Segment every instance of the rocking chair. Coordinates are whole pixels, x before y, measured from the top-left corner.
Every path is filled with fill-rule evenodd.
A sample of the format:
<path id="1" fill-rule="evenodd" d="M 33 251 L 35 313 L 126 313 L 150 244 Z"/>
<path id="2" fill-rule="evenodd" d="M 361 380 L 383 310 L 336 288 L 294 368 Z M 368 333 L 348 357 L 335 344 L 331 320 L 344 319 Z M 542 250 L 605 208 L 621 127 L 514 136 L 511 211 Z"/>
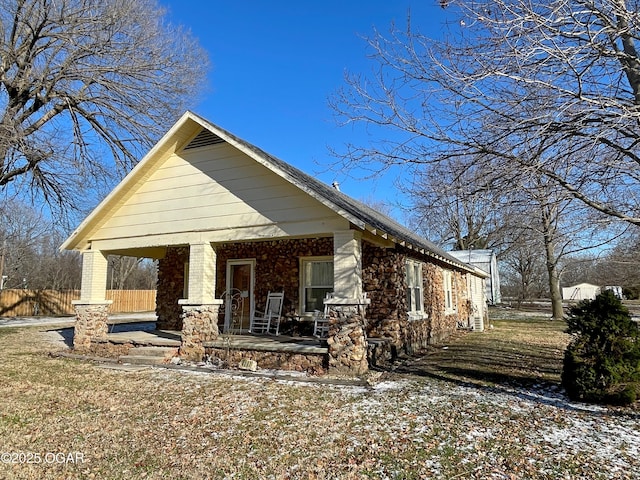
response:
<path id="1" fill-rule="evenodd" d="M 329 319 L 327 314 L 319 310 L 314 310 L 314 327 L 313 336 L 318 338 L 323 339 L 328 337 L 329 325 Z"/>
<path id="2" fill-rule="evenodd" d="M 275 327 L 275 335 L 279 335 L 279 328 L 281 315 L 283 306 L 284 292 L 274 293 L 269 292 L 268 294 L 264 312 L 256 311 L 250 321 L 250 333 L 271 333 L 272 328 Z"/>
<path id="3" fill-rule="evenodd" d="M 314 336 L 320 339 L 324 339 L 328 337 L 329 329 L 329 316 L 328 307 L 326 303 L 325 304 L 324 312 L 317 310 L 314 311 L 314 329 L 313 336 Z M 328 292 L 325 297 L 325 301 L 333 297 L 333 292 Z"/>

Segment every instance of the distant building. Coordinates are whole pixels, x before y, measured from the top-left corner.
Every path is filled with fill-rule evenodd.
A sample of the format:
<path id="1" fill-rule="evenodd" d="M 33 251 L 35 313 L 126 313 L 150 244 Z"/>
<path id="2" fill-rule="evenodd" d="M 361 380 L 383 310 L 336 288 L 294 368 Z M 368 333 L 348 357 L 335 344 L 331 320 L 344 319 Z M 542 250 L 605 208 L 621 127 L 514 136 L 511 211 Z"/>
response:
<path id="1" fill-rule="evenodd" d="M 562 296 L 565 301 L 572 301 L 591 300 L 595 298 L 600 292 L 602 290 L 600 286 L 595 285 L 587 283 L 581 283 L 579 284 L 562 288 Z"/>
<path id="2" fill-rule="evenodd" d="M 500 303 L 501 299 L 499 274 L 497 264 L 497 259 L 495 254 L 492 250 L 486 249 L 479 249 L 477 250 L 461 250 L 448 252 L 453 256 L 459 260 L 474 266 L 486 272 L 490 276 L 486 279 L 485 286 L 485 294 L 488 302 L 493 305 Z"/>
<path id="3" fill-rule="evenodd" d="M 622 286 L 606 286 L 602 287 L 587 283 L 582 283 L 573 286 L 562 288 L 562 292 L 563 300 L 568 301 L 592 300 L 600 293 L 607 290 L 612 291 L 615 296 L 620 299 L 623 299 Z"/>

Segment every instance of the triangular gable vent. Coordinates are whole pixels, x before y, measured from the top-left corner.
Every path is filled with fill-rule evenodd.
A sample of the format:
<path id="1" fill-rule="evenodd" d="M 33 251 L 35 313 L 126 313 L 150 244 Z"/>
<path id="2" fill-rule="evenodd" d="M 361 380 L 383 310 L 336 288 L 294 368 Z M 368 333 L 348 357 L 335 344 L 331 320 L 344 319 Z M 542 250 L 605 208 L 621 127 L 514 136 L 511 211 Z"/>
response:
<path id="1" fill-rule="evenodd" d="M 204 147 L 226 142 L 218 136 L 207 129 L 202 129 L 198 135 L 183 149 L 186 150 Z"/>

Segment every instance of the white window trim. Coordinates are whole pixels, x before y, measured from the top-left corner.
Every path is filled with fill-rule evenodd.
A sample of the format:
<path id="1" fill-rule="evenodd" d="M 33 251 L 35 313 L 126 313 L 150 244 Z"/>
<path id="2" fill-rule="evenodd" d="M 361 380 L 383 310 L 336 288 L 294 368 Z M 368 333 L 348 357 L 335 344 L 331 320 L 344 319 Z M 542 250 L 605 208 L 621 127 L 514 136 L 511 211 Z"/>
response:
<path id="1" fill-rule="evenodd" d="M 300 316 L 304 318 L 313 318 L 313 312 L 305 312 L 305 264 L 311 262 L 334 262 L 334 256 L 309 256 L 307 257 L 299 257 L 299 308 Z"/>
<path id="2" fill-rule="evenodd" d="M 408 305 L 408 320 L 411 321 L 422 320 L 428 318 L 428 316 L 424 311 L 424 302 L 423 263 L 412 259 L 407 259 L 405 265 L 406 270 L 409 267 L 414 268 L 418 265 L 419 278 L 417 287 L 419 288 L 420 302 L 421 308 L 418 310 L 411 310 L 411 305 Z M 409 280 L 407 277 L 407 292 L 416 287 L 409 285 Z"/>
<path id="3" fill-rule="evenodd" d="M 445 302 L 444 305 L 445 314 L 451 314 L 457 312 L 456 306 L 454 301 L 453 288 L 453 272 L 444 269 L 443 274 L 443 286 Z"/>

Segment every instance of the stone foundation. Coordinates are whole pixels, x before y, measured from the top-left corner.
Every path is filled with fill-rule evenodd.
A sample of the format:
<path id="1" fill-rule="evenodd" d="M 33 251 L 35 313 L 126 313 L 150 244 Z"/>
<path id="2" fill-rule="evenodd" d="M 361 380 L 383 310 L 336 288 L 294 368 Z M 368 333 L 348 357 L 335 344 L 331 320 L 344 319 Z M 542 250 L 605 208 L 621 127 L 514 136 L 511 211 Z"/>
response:
<path id="1" fill-rule="evenodd" d="M 206 348 L 206 354 L 221 359 L 231 368 L 236 368 L 243 359 L 255 360 L 259 368 L 268 369 L 284 370 L 305 372 L 315 375 L 321 375 L 326 373 L 328 367 L 326 354 L 307 354 L 288 352 L 278 352 L 247 350 L 237 350 L 218 348 Z"/>
<path id="2" fill-rule="evenodd" d="M 213 304 L 211 305 L 183 305 L 182 323 L 183 327 L 181 332 L 182 338 L 182 343 L 180 347 L 180 356 L 191 361 L 200 361 L 204 359 L 205 351 L 203 342 L 214 340 L 218 337 L 219 333 L 217 324 L 219 304 Z"/>
<path id="3" fill-rule="evenodd" d="M 108 331 L 107 324 L 109 307 L 111 302 L 96 304 L 82 304 L 78 303 L 74 305 L 76 316 L 74 331 L 73 345 L 75 350 L 88 350 L 93 340 L 98 339 L 105 338 Z"/>
<path id="4" fill-rule="evenodd" d="M 368 349 L 367 355 L 368 359 L 369 367 L 382 369 L 390 367 L 397 358 L 397 349 L 390 338 L 370 338 L 367 339 Z"/>
<path id="5" fill-rule="evenodd" d="M 329 369 L 331 373 L 358 375 L 364 374 L 368 371 L 367 346 L 367 341 L 365 327 L 365 305 L 353 304 L 330 304 L 329 309 L 329 332 L 327 340 L 329 351 Z"/>

